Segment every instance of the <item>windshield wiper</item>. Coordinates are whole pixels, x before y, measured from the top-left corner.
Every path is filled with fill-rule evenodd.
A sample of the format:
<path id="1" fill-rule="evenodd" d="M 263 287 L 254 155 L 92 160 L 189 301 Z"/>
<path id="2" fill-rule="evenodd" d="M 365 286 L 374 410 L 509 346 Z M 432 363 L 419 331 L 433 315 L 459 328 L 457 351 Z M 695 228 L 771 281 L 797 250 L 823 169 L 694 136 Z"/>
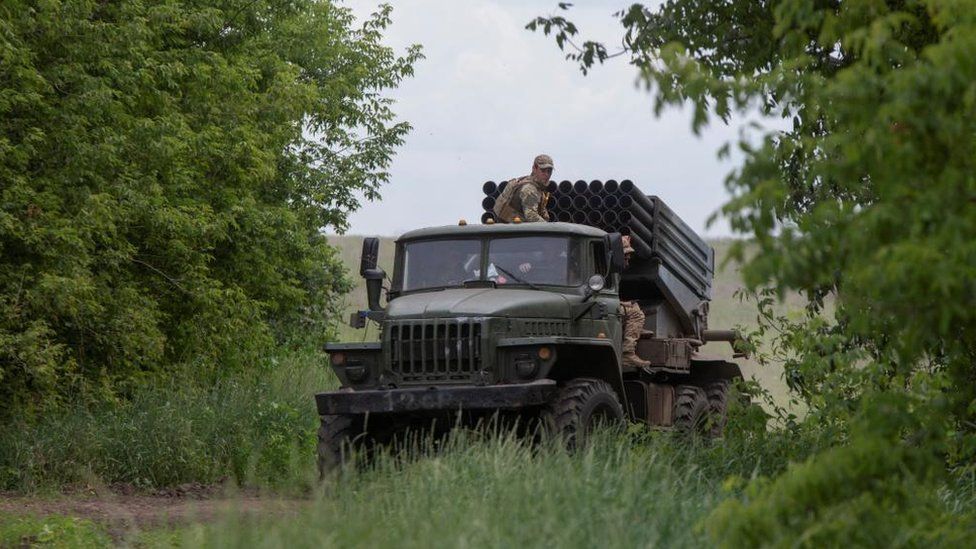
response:
<path id="1" fill-rule="evenodd" d="M 474 288 L 485 287 L 496 288 L 497 286 L 496 282 L 491 280 L 471 279 L 467 279 L 462 282 L 462 286 L 465 288 Z"/>
<path id="2" fill-rule="evenodd" d="M 532 283 L 525 280 L 523 280 L 502 267 L 496 264 L 495 263 L 495 268 L 505 274 L 509 276 L 517 282 L 520 283 L 525 284 L 529 286 L 535 290 L 541 290 Z"/>

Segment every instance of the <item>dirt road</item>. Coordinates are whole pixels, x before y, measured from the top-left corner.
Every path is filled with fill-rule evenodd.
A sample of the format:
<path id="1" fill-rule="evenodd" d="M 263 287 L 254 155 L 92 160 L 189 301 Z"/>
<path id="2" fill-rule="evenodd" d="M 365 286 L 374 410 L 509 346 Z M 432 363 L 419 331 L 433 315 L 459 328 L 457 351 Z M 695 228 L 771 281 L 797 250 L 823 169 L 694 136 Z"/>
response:
<path id="1" fill-rule="evenodd" d="M 96 490 L 88 489 L 73 494 L 33 497 L 0 493 L 0 516 L 30 515 L 36 517 L 55 515 L 79 517 L 104 525 L 112 537 L 118 541 L 139 530 L 173 527 L 199 522 L 211 522 L 230 513 L 259 514 L 263 516 L 295 514 L 309 504 L 309 499 L 264 496 L 254 492 L 229 493 L 228 491 L 198 486 L 184 485 L 160 493 L 140 494 L 131 489 L 121 488 Z"/>

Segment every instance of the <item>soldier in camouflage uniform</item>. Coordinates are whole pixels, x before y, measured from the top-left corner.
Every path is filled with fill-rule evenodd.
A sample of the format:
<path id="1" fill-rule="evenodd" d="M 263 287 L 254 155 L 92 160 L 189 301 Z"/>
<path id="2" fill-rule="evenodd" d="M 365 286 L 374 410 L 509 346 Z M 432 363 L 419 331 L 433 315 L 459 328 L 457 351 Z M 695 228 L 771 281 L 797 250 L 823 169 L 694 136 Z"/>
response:
<path id="1" fill-rule="evenodd" d="M 553 171 L 553 162 L 551 157 L 541 153 L 534 160 L 531 174 L 509 181 L 496 202 L 494 209 L 495 216 L 498 221 L 510 223 L 517 217 L 523 222 L 544 222 L 549 221 L 549 214 L 546 205 L 549 197 L 547 187 Z"/>
<path id="2" fill-rule="evenodd" d="M 636 354 L 636 346 L 645 324 L 645 315 L 636 301 L 621 301 L 621 313 L 623 317 L 623 330 L 622 361 L 624 367 L 648 367 L 651 363 L 642 359 Z M 622 236 L 623 241 L 625 262 L 628 266 L 634 252 L 629 236 Z"/>

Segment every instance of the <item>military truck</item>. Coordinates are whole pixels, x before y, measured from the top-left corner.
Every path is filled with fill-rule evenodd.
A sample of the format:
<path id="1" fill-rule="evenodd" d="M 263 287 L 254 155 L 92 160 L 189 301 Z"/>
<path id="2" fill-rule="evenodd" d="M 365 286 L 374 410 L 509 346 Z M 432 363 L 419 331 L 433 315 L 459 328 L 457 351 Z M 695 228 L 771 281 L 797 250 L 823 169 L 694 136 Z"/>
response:
<path id="1" fill-rule="evenodd" d="M 632 235 L 639 251 L 626 269 L 621 234 L 575 223 L 460 224 L 412 231 L 397 238 L 393 270 L 384 304 L 381 300 L 387 274 L 377 267 L 378 239 L 364 239 L 360 271 L 366 282 L 369 309 L 352 315 L 355 328 L 370 320 L 380 324 L 379 342 L 329 344 L 325 347 L 342 388 L 314 396 L 321 419 L 318 448 L 320 469 L 324 473 L 345 462 L 351 450 L 365 451 L 389 443 L 411 427 L 449 429 L 459 421 L 501 415 L 516 416 L 563 438 L 570 447 L 579 446 L 596 425 L 638 422 L 690 432 L 721 435 L 731 382 L 742 375 L 736 363 L 702 357 L 697 351 L 706 341 L 734 341 L 736 333 L 707 329 L 707 315 L 714 261 L 712 249 L 668 210 L 660 209 L 648 216 L 650 235 Z M 645 368 L 626 368 L 621 365 L 621 299 L 638 301 L 647 318 L 636 352 L 652 364 Z"/>

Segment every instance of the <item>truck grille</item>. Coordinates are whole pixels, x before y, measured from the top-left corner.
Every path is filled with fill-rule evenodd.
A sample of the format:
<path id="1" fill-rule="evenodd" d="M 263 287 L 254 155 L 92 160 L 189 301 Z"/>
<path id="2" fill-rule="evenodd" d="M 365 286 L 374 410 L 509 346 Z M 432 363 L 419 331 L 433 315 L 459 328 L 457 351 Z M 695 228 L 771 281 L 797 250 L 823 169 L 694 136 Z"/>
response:
<path id="1" fill-rule="evenodd" d="M 402 381 L 416 381 L 459 380 L 468 379 L 481 369 L 482 356 L 481 343 L 482 323 L 475 321 L 448 319 L 426 319 L 419 320 L 393 321 L 389 327 L 391 356 L 390 363 L 391 370 L 400 375 Z"/>

